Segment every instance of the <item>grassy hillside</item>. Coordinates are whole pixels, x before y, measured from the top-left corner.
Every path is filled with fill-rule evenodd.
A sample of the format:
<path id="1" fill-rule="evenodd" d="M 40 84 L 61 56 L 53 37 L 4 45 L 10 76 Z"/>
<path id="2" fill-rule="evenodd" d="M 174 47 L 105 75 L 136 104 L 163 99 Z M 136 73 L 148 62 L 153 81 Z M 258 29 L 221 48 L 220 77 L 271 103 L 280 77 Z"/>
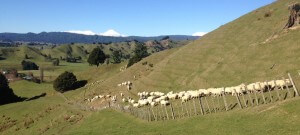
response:
<path id="1" fill-rule="evenodd" d="M 295 72 L 300 69 L 299 39 L 300 33 L 299 29 L 291 30 L 283 30 L 289 14 L 287 7 L 295 0 L 279 0 L 274 3 L 256 10 L 219 28 L 200 39 L 180 48 L 175 48 L 154 54 L 122 72 L 118 70 L 127 63 L 107 65 L 97 68 L 71 64 L 54 71 L 73 70 L 80 79 L 87 79 L 91 83 L 97 81 L 102 81 L 92 86 L 61 94 L 53 92 L 52 85 L 47 83 L 39 85 L 26 82 L 15 82 L 10 85 L 18 95 L 30 97 L 46 91 L 47 96 L 36 100 L 0 106 L 1 133 L 6 134 L 122 134 L 299 134 L 298 127 L 300 123 L 299 115 L 300 107 L 299 97 L 280 102 L 247 108 L 242 110 L 238 109 L 227 112 L 168 121 L 153 122 L 149 123 L 122 113 L 110 110 L 105 110 L 97 112 L 85 111 L 74 103 L 75 99 L 82 100 L 85 90 L 89 94 L 117 94 L 121 92 L 133 96 L 140 91 L 160 91 L 165 92 L 214 87 L 238 85 L 238 84 L 276 79 L 286 76 L 286 72 L 291 72 L 298 86 L 300 86 L 300 78 Z M 66 46 L 54 48 L 57 52 L 52 54 L 58 54 L 71 49 L 74 54 L 80 54 L 82 49 L 78 44 L 76 48 Z M 128 91 L 116 85 L 125 81 L 133 81 L 133 90 Z M 272 14 L 266 18 L 265 13 Z M 82 47 L 90 51 L 93 46 L 89 48 Z M 0 60 L 0 64 L 4 65 Z M 10 120 L 18 120 L 16 122 Z"/>
<path id="2" fill-rule="evenodd" d="M 140 120 L 128 115 L 110 110 L 106 110 L 99 112 L 93 114 L 83 122 L 67 131 L 66 134 L 81 134 L 79 135 L 98 134 L 137 134 L 158 135 L 156 134 L 169 135 L 177 135 L 200 134 L 210 134 L 214 135 L 219 134 L 236 134 L 251 135 L 255 134 L 259 135 L 270 134 L 299 134 L 298 126 L 300 123 L 299 114 L 300 108 L 298 107 L 300 103 L 298 99 L 281 103 L 261 106 L 259 107 L 237 111 L 231 111 L 226 113 L 222 113 L 188 118 L 183 119 L 159 122 L 152 122 L 150 123 Z"/>
<path id="3" fill-rule="evenodd" d="M 298 29 L 294 30 L 282 30 L 289 16 L 288 5 L 294 2 L 294 0 L 279 0 L 270 5 L 263 7 L 245 15 L 223 26 L 195 41 L 183 47 L 162 52 L 151 56 L 124 72 L 112 78 L 100 87 L 115 89 L 117 83 L 127 80 L 132 80 L 134 86 L 134 91 L 160 90 L 161 91 L 197 89 L 202 88 L 239 85 L 237 84 L 276 79 L 286 75 L 287 72 L 294 72 L 300 69 L 300 54 L 296 52 L 300 50 L 299 41 L 300 32 Z M 142 63 L 146 61 L 154 65 L 154 67 L 146 71 Z M 275 35 L 278 37 L 265 43 L 265 41 Z M 134 74 L 140 76 L 137 80 L 133 80 Z M 265 17 L 265 13 L 271 13 L 271 16 Z"/>

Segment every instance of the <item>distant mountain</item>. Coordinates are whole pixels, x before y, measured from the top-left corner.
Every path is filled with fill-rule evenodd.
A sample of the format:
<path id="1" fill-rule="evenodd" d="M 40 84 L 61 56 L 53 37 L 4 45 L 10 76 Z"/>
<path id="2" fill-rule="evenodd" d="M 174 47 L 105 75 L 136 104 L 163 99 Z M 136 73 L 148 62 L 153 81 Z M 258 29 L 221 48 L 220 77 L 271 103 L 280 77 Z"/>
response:
<path id="1" fill-rule="evenodd" d="M 91 35 L 85 35 L 72 33 L 64 32 L 43 32 L 38 34 L 32 33 L 21 34 L 19 33 L 0 33 L 0 41 L 12 41 L 33 42 L 40 42 L 57 44 L 76 43 L 93 43 L 98 42 L 103 43 L 118 42 L 131 41 L 136 40 L 141 42 L 145 42 L 151 40 L 160 40 L 167 36 L 146 37 L 133 36 L 125 37 L 111 37 L 107 36 Z M 170 39 L 175 41 L 182 40 L 195 40 L 199 38 L 200 37 L 195 36 L 179 35 L 168 35 Z"/>

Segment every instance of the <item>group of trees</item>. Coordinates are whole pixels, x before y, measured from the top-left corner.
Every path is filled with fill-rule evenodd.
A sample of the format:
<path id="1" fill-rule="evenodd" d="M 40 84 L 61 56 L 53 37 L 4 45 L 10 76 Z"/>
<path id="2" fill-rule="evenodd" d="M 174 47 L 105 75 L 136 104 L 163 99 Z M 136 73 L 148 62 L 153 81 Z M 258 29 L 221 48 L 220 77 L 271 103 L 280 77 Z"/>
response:
<path id="1" fill-rule="evenodd" d="M 149 54 L 147 51 L 147 48 L 144 44 L 140 43 L 141 44 L 137 44 L 136 48 L 135 48 L 133 57 L 130 58 L 129 61 L 127 65 L 127 67 L 129 67 L 136 63 L 140 61 L 144 58 L 150 55 Z"/>
<path id="2" fill-rule="evenodd" d="M 24 98 L 18 97 L 18 96 L 14 94 L 13 90 L 9 87 L 9 85 L 8 81 L 4 75 L 0 73 L 0 105 L 16 102 L 18 102 L 24 100 Z"/>
<path id="3" fill-rule="evenodd" d="M 105 54 L 101 49 L 102 48 L 97 47 L 91 52 L 87 60 L 90 65 L 96 65 L 98 68 L 99 64 L 103 64 L 106 60 L 107 63 L 109 61 L 107 59 L 110 57 L 106 55 Z M 129 67 L 133 65 L 133 64 L 138 62 L 144 58 L 150 55 L 149 54 L 147 51 L 147 47 L 142 43 L 138 43 L 134 51 L 134 55 L 130 58 L 127 67 Z M 119 50 L 114 50 L 112 54 L 113 63 L 121 63 L 123 56 L 122 52 Z"/>
<path id="4" fill-rule="evenodd" d="M 37 66 L 34 62 L 28 61 L 23 60 L 21 63 L 23 71 L 24 70 L 39 70 L 39 66 Z"/>

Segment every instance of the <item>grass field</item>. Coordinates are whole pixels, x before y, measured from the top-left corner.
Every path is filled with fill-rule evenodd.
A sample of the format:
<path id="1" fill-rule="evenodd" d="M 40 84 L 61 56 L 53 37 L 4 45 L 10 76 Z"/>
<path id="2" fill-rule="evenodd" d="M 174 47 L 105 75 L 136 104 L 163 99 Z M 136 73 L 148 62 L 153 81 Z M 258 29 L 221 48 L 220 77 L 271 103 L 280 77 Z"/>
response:
<path id="1" fill-rule="evenodd" d="M 300 106 L 299 98 L 289 101 L 261 106 L 247 109 L 209 115 L 167 121 L 153 122 L 149 123 L 125 114 L 110 110 L 106 110 L 94 113 L 81 124 L 70 129 L 66 134 L 150 134 L 177 135 L 200 134 L 262 134 L 288 134 L 292 135 L 300 133 L 298 126 L 300 124 L 299 113 L 299 104 Z"/>
<path id="2" fill-rule="evenodd" d="M 0 106 L 0 134 L 119 134 L 161 134 L 165 135 L 186 134 L 293 134 L 300 134 L 299 126 L 300 122 L 300 101 L 299 97 L 279 102 L 242 109 L 235 109 L 231 111 L 202 116 L 196 116 L 169 121 L 147 122 L 124 113 L 108 109 L 96 112 L 83 110 L 76 103 L 81 103 L 85 91 L 88 98 L 96 94 L 106 94 L 117 95 L 121 92 L 128 96 L 136 98 L 136 93 L 143 91 L 160 91 L 164 92 L 173 91 L 193 90 L 202 88 L 234 86 L 243 83 L 249 83 L 277 79 L 287 78 L 287 73 L 291 73 L 297 86 L 300 86 L 300 77 L 297 72 L 300 68 L 300 50 L 299 29 L 287 30 L 282 29 L 287 21 L 289 13 L 287 9 L 289 4 L 296 2 L 293 0 L 279 0 L 271 4 L 256 10 L 221 27 L 199 39 L 185 46 L 156 53 L 129 68 L 122 72 L 118 70 L 127 63 L 104 65 L 98 68 L 89 66 L 85 63 L 62 63 L 62 66 L 55 67 L 39 58 L 32 60 L 48 68 L 44 74 L 56 76 L 66 70 L 74 72 L 80 80 L 88 80 L 89 84 L 100 80 L 100 83 L 61 94 L 57 93 L 53 90 L 51 82 L 39 84 L 23 81 L 10 83 L 10 85 L 18 96 L 31 97 L 36 96 L 42 93 L 48 94 L 44 97 L 34 100 Z M 0 67 L 18 67 L 24 53 L 19 55 L 0 61 Z M 125 81 L 133 81 L 133 88 L 130 92 L 116 85 Z M 76 53 L 81 53 L 80 48 L 71 48 Z M 270 17 L 263 17 L 268 12 L 272 13 Z M 29 51 L 26 47 L 19 51 Z M 273 40 L 266 40 L 273 36 Z M 35 70 L 33 74 L 39 74 Z M 15 55 L 7 53 L 8 56 Z"/>

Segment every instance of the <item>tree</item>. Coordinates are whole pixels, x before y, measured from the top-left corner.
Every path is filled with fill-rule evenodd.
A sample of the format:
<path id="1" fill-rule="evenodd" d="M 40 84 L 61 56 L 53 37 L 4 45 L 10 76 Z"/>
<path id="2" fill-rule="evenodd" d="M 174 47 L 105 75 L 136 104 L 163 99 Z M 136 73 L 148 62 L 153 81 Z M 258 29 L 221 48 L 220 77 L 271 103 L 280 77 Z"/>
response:
<path id="1" fill-rule="evenodd" d="M 13 91 L 9 86 L 8 81 L 4 75 L 2 74 L 0 74 L 0 105 L 16 102 L 21 101 L 24 99 L 22 98 L 21 98 L 15 95 Z"/>
<path id="2" fill-rule="evenodd" d="M 150 55 L 149 54 L 147 51 L 147 47 L 143 44 L 137 44 L 136 48 L 135 48 L 133 57 L 129 59 L 129 61 L 127 65 L 127 67 L 129 67 L 138 62 L 144 58 Z"/>
<path id="3" fill-rule="evenodd" d="M 140 43 L 141 44 L 137 44 L 136 49 L 135 47 L 134 53 L 137 57 L 141 59 L 146 57 L 150 55 L 149 54 L 147 51 L 147 48 L 144 44 Z"/>
<path id="4" fill-rule="evenodd" d="M 114 63 L 121 63 L 122 56 L 121 51 L 117 50 L 113 52 L 112 57 L 114 61 Z"/>
<path id="5" fill-rule="evenodd" d="M 23 60 L 21 63 L 23 70 L 38 70 L 39 68 L 34 62 L 28 61 Z"/>
<path id="6" fill-rule="evenodd" d="M 53 59 L 52 58 L 51 54 L 48 54 L 47 58 L 49 59 Z"/>
<path id="7" fill-rule="evenodd" d="M 162 40 L 166 40 L 170 38 L 169 36 L 166 36 L 161 39 Z"/>
<path id="8" fill-rule="evenodd" d="M 60 62 L 58 58 L 57 58 L 53 61 L 52 62 L 53 66 L 59 66 L 59 62 Z"/>
<path id="9" fill-rule="evenodd" d="M 107 57 L 101 49 L 97 47 L 98 48 L 93 49 L 93 50 L 89 56 L 88 60 L 87 60 L 90 65 L 96 65 L 98 68 L 99 64 L 103 64 L 105 61 L 105 60 Z"/>
<path id="10" fill-rule="evenodd" d="M 29 59 L 28 55 L 26 53 L 25 55 L 25 59 Z"/>
<path id="11" fill-rule="evenodd" d="M 65 71 L 67 72 L 65 72 L 60 75 L 54 80 L 53 87 L 56 91 L 64 93 L 63 92 L 69 91 L 67 90 L 71 90 L 76 86 L 74 86 L 77 81 L 77 79 L 76 77 L 73 73 L 69 72 Z"/>

